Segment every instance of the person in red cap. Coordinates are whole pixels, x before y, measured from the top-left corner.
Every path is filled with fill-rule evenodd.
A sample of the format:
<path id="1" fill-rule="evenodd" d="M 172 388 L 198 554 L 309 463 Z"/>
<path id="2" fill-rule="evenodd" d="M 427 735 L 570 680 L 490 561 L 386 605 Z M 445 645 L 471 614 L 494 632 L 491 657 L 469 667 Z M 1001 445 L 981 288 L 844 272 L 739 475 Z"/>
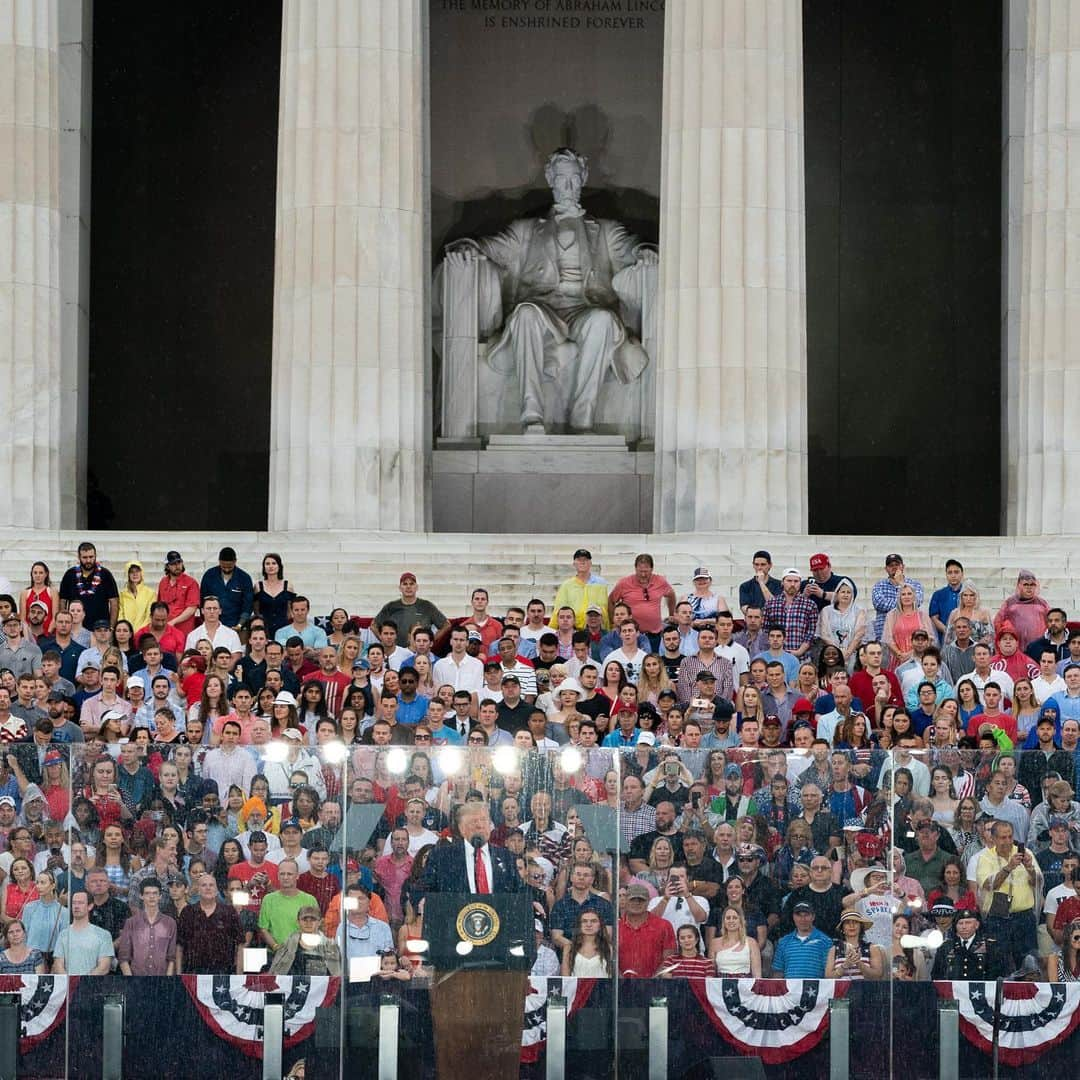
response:
<path id="1" fill-rule="evenodd" d="M 824 553 L 817 553 L 810 557 L 810 576 L 803 581 L 801 591 L 803 595 L 814 601 L 820 611 L 833 602 L 836 588 L 844 578 L 833 570 L 829 556 Z M 854 592 L 853 599 L 857 596 L 857 588 L 852 584 Z"/>
<path id="2" fill-rule="evenodd" d="M 1019 643 L 1021 650 L 1046 633 L 1049 604 L 1039 594 L 1039 585 L 1034 572 L 1022 568 L 1018 574 L 1015 593 L 1005 600 L 994 619 L 995 632 L 1000 635 L 1004 624 L 1009 622 L 1018 634 Z"/>
<path id="3" fill-rule="evenodd" d="M 990 666 L 993 671 L 1004 671 L 1010 676 L 1014 683 L 1021 678 L 1034 679 L 1039 676 L 1039 668 L 1021 649 L 1020 636 L 1015 626 L 1010 621 L 1003 621 L 997 627 L 997 637 L 998 653 L 991 658 Z"/>
<path id="4" fill-rule="evenodd" d="M 449 620 L 433 603 L 418 597 L 418 585 L 415 573 L 406 570 L 399 577 L 400 599 L 387 602 L 375 616 L 373 622 L 376 632 L 380 629 L 384 621 L 391 620 L 397 627 L 397 645 L 404 647 L 409 645 L 409 632 L 417 624 L 430 628 L 436 636 L 449 626 Z"/>

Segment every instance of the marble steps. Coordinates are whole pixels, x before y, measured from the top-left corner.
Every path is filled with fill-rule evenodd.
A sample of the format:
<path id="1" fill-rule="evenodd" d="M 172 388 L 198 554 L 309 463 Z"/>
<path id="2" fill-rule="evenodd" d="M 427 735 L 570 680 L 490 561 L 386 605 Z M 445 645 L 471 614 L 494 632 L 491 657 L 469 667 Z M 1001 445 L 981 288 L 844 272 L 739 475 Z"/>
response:
<path id="1" fill-rule="evenodd" d="M 637 534 L 581 536 L 477 535 L 331 531 L 281 533 L 257 531 L 216 534 L 201 532 L 137 532 L 124 530 L 94 536 L 104 561 L 115 570 L 133 556 L 144 560 L 150 579 L 156 581 L 165 551 L 174 547 L 183 552 L 190 572 L 198 577 L 226 542 L 236 548 L 245 569 L 256 570 L 262 553 L 273 549 L 283 555 L 289 579 L 311 597 L 317 611 L 326 610 L 337 599 L 354 611 L 368 614 L 397 593 L 397 579 L 403 568 L 415 571 L 421 582 L 421 593 L 451 614 L 466 611 L 470 589 L 481 583 L 489 589 L 494 611 L 538 595 L 550 601 L 559 582 L 570 573 L 570 553 L 582 543 L 592 550 L 597 570 L 611 581 L 631 571 L 634 554 L 647 549 L 655 556 L 657 567 L 680 591 L 689 590 L 692 568 L 704 564 L 713 572 L 715 589 L 736 600 L 738 582 L 746 578 L 753 551 L 762 546 L 772 551 L 776 574 L 789 564 L 805 569 L 811 552 L 827 551 L 838 570 L 851 576 L 864 596 L 880 576 L 884 555 L 895 550 L 904 554 L 910 574 L 931 590 L 944 583 L 943 559 L 957 553 L 979 587 L 985 603 L 994 607 L 1012 590 L 1017 566 L 1029 567 L 1041 577 L 1043 595 L 1073 612 L 1080 608 L 1080 537 L 879 537 L 760 535 L 737 533 L 649 536 Z M 20 588 L 35 557 L 50 563 L 57 581 L 63 569 L 74 562 L 74 551 L 84 533 L 0 529 L 0 571 Z"/>

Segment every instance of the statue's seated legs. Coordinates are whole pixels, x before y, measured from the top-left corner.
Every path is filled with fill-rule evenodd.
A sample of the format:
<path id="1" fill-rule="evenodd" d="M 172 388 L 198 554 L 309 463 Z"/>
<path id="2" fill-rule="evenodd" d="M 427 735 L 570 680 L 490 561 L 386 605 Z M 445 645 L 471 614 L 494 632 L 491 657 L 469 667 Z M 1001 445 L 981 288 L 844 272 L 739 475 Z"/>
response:
<path id="1" fill-rule="evenodd" d="M 526 426 L 543 424 L 545 418 L 543 386 L 545 339 L 550 339 L 551 320 L 538 305 L 531 303 L 521 303 L 513 310 L 507 323 L 507 327 L 517 363 L 519 382 L 522 394 L 522 423 Z"/>
<path id="2" fill-rule="evenodd" d="M 587 432 L 592 430 L 602 381 L 611 355 L 625 335 L 623 328 L 615 314 L 605 308 L 585 308 L 567 319 L 571 337 L 578 345 L 576 366 L 570 370 L 562 369 L 570 386 L 570 402 L 569 425 L 573 431 Z"/>
<path id="3" fill-rule="evenodd" d="M 516 361 L 522 394 L 522 423 L 527 427 L 543 424 L 561 425 L 567 422 L 567 415 L 545 415 L 544 377 L 559 380 L 563 393 L 559 396 L 567 403 L 570 429 L 589 432 L 593 425 L 601 385 L 614 351 L 625 338 L 625 332 L 617 316 L 605 308 L 583 307 L 559 315 L 536 302 L 524 302 L 515 308 L 508 321 L 510 341 Z"/>

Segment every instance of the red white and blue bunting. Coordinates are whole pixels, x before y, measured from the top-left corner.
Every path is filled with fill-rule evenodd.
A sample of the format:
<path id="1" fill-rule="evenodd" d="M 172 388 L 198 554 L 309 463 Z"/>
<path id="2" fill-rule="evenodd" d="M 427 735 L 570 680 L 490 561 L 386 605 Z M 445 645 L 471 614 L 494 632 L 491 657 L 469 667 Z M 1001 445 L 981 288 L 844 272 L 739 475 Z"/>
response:
<path id="1" fill-rule="evenodd" d="M 19 1049 L 24 1054 L 48 1037 L 64 1018 L 69 994 L 73 993 L 78 980 L 77 976 L 21 975 L 0 976 L 0 993 L 21 995 Z"/>
<path id="2" fill-rule="evenodd" d="M 597 980 L 585 978 L 555 978 L 533 977 L 529 980 L 524 1007 L 525 1014 L 522 1038 L 521 1062 L 534 1062 L 538 1060 L 547 1039 L 547 1002 L 551 991 L 558 991 L 567 1001 L 567 1018 L 587 1003 Z"/>
<path id="3" fill-rule="evenodd" d="M 1080 1024 L 1080 983 L 1051 984 L 1047 983 L 1005 982 L 1003 986 L 999 1039 L 999 1056 L 1002 1063 L 1011 1066 L 1029 1065 L 1052 1047 L 1066 1040 Z M 992 1054 L 996 984 L 992 982 L 935 982 L 935 986 L 941 998 L 958 1001 L 960 1016 L 960 1029 L 968 1040 L 988 1054 Z"/>
<path id="4" fill-rule="evenodd" d="M 284 994 L 284 1046 L 288 1048 L 309 1037 L 314 1032 L 316 1008 L 333 1003 L 338 992 L 340 978 L 327 976 L 300 978 L 289 976 L 239 976 L 183 975 L 182 979 L 203 1020 L 214 1033 L 237 1047 L 246 1055 L 256 1058 L 263 1057 L 263 1011 L 267 992 Z"/>
<path id="5" fill-rule="evenodd" d="M 829 1005 L 833 999 L 845 996 L 850 982 L 827 980 L 757 980 L 746 978 L 690 980 L 690 986 L 720 1035 L 742 1054 L 758 1057 L 768 1065 L 782 1064 L 806 1053 L 819 1043 L 829 1026 Z"/>

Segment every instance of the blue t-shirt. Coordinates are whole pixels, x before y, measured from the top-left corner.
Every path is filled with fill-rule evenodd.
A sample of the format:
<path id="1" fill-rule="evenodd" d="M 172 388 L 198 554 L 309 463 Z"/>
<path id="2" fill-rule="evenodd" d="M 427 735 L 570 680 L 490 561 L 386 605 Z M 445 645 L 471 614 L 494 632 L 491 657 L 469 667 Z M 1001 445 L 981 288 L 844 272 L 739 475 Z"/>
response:
<path id="1" fill-rule="evenodd" d="M 933 716 L 927 713 L 920 707 L 909 712 L 912 724 L 912 728 L 915 734 L 922 737 L 925 732 L 933 723 Z"/>
<path id="2" fill-rule="evenodd" d="M 960 588 L 959 584 L 954 590 L 949 584 L 933 592 L 929 605 L 929 615 L 938 619 L 944 624 L 948 624 L 949 615 L 958 607 Z"/>
<path id="3" fill-rule="evenodd" d="M 797 933 L 793 932 L 782 937 L 777 944 L 772 966 L 786 978 L 796 979 L 803 978 L 812 978 L 819 979 L 825 976 L 827 954 L 832 946 L 832 940 L 814 926 L 806 940 L 800 939 Z"/>
<path id="4" fill-rule="evenodd" d="M 774 661 L 780 662 L 784 666 L 786 684 L 793 684 L 797 678 L 800 661 L 791 653 L 784 651 L 779 656 L 775 656 L 766 650 L 755 655 L 751 660 L 764 659 L 767 664 Z"/>

